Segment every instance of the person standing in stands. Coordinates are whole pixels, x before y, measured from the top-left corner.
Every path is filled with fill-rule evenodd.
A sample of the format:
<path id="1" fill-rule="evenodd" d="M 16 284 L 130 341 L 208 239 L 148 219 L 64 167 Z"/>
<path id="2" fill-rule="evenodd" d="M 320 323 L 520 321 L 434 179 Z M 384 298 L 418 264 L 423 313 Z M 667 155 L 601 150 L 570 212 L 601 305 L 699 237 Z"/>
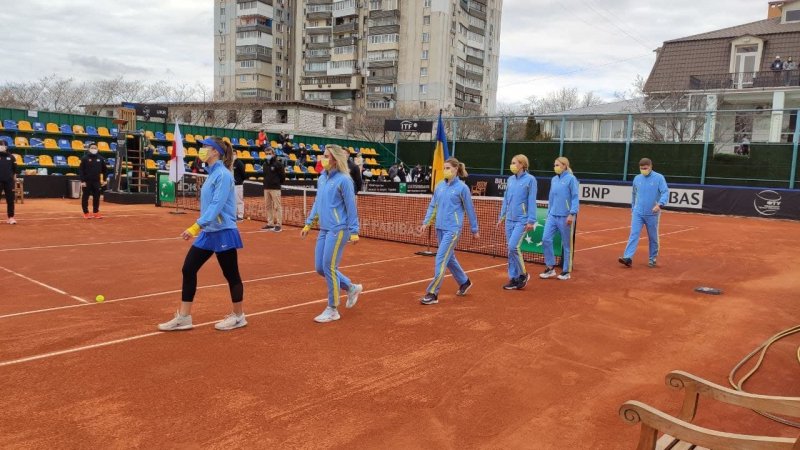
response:
<path id="1" fill-rule="evenodd" d="M 200 203 L 200 216 L 194 224 L 183 232 L 181 236 L 185 240 L 197 238 L 187 253 L 182 270 L 183 278 L 181 304 L 173 319 L 157 326 L 160 331 L 188 330 L 193 327 L 191 313 L 192 306 L 197 287 L 197 274 L 201 268 L 214 254 L 229 285 L 232 304 L 232 312 L 214 326 L 218 330 L 224 331 L 246 326 L 247 322 L 242 308 L 243 294 L 243 285 L 238 266 L 238 252 L 243 246 L 236 222 L 236 200 L 233 175 L 231 170 L 233 162 L 233 150 L 230 144 L 217 137 L 210 137 L 199 142 L 204 145 L 198 153 L 200 159 L 208 165 L 209 175 L 201 189 Z"/>
<path id="2" fill-rule="evenodd" d="M 17 223 L 15 219 L 15 188 L 17 169 L 16 156 L 8 151 L 7 144 L 4 140 L 0 140 L 0 194 L 4 194 L 7 205 L 7 223 L 13 225 Z"/>
<path id="3" fill-rule="evenodd" d="M 354 187 L 354 191 L 356 195 L 362 190 L 363 184 L 363 180 L 361 172 L 361 169 L 357 163 L 349 158 L 348 158 L 347 162 L 350 176 L 353 181 Z"/>
<path id="4" fill-rule="evenodd" d="M 422 235 L 433 222 L 439 244 L 435 262 L 435 271 L 433 280 L 429 285 L 424 296 L 420 301 L 424 305 L 430 305 L 438 303 L 438 294 L 445 276 L 445 269 L 449 269 L 459 286 L 456 296 L 464 296 L 471 287 L 472 283 L 456 259 L 455 250 L 463 225 L 465 211 L 470 222 L 472 233 L 475 239 L 479 239 L 479 232 L 478 223 L 469 188 L 461 179 L 467 177 L 465 166 L 456 159 L 451 157 L 444 164 L 444 179 L 436 186 L 423 223 L 418 232 Z"/>
<path id="5" fill-rule="evenodd" d="M 82 208 L 85 219 L 103 219 L 99 211 L 101 188 L 105 183 L 107 172 L 106 160 L 98 154 L 98 147 L 94 142 L 89 145 L 88 153 L 83 157 L 79 166 L 79 174 L 83 190 L 82 201 Z M 92 196 L 93 202 L 93 214 L 89 214 L 88 204 L 89 196 Z"/>
<path id="6" fill-rule="evenodd" d="M 566 157 L 558 157 L 554 163 L 554 171 L 556 175 L 552 178 L 549 196 L 549 208 L 544 230 L 542 246 L 544 251 L 546 268 L 539 276 L 544 279 L 555 277 L 556 273 L 554 268 L 555 262 L 553 237 L 557 231 L 560 233 L 563 251 L 562 257 L 563 263 L 562 273 L 556 277 L 560 280 L 569 280 L 571 276 L 573 254 L 574 226 L 579 207 L 579 185 L 577 179 L 572 172 L 569 161 Z"/>
<path id="7" fill-rule="evenodd" d="M 648 266 L 652 268 L 656 266 L 656 261 L 659 251 L 659 227 L 661 208 L 667 204 L 669 192 L 664 176 L 652 170 L 652 161 L 648 158 L 642 158 L 639 163 L 640 173 L 633 179 L 632 204 L 632 222 L 629 240 L 622 257 L 617 260 L 627 267 L 631 267 L 632 259 L 636 252 L 642 227 L 646 227 L 649 241 L 649 259 Z"/>
<path id="8" fill-rule="evenodd" d="M 508 255 L 508 271 L 510 282 L 502 287 L 507 290 L 523 290 L 531 276 L 527 271 L 520 247 L 526 233 L 535 229 L 537 218 L 537 180 L 528 172 L 529 162 L 527 156 L 520 154 L 513 157 L 510 166 L 510 170 L 513 175 L 509 176 L 498 223 L 498 228 L 505 220 L 505 227 Z"/>
<path id="9" fill-rule="evenodd" d="M 264 129 L 261 129 L 258 134 L 256 142 L 256 144 L 262 152 L 263 151 L 267 145 L 267 135 Z"/>
<path id="10" fill-rule="evenodd" d="M 353 182 L 350 178 L 347 164 L 348 151 L 337 145 L 328 145 L 321 158 L 324 169 L 318 180 L 316 197 L 310 213 L 301 232 L 301 237 L 305 238 L 314 222 L 319 222 L 320 229 L 315 248 L 315 268 L 318 274 L 325 277 L 328 288 L 328 304 L 325 310 L 313 320 L 319 323 L 335 321 L 340 319 L 338 308 L 342 289 L 346 289 L 348 293 L 346 308 L 352 308 L 356 303 L 363 289 L 361 285 L 353 282 L 338 270 L 345 244 L 349 242 L 356 243 L 359 239 L 359 224 Z"/>
<path id="11" fill-rule="evenodd" d="M 233 172 L 235 184 L 236 202 L 236 209 L 237 221 L 240 221 L 244 219 L 245 205 L 244 200 L 243 183 L 246 178 L 246 170 L 245 163 L 234 154 L 233 168 Z"/>
<path id="12" fill-rule="evenodd" d="M 265 152 L 266 156 L 266 162 L 263 168 L 264 174 L 263 186 L 267 219 L 267 224 L 261 228 L 266 231 L 281 232 L 282 218 L 281 189 L 282 185 L 285 181 L 285 170 L 283 165 L 275 156 L 275 151 L 271 147 L 267 147 Z"/>

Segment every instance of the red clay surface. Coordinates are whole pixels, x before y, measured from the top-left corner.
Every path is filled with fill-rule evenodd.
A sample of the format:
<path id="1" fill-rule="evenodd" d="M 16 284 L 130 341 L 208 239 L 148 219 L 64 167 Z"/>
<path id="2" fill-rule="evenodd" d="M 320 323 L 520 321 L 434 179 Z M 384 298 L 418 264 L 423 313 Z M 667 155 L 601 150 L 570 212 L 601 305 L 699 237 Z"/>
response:
<path id="1" fill-rule="evenodd" d="M 0 380 L 0 448 L 149 447 L 414 448 L 634 448 L 639 429 L 623 423 L 616 413 L 622 402 L 634 398 L 675 414 L 683 395 L 664 386 L 663 376 L 672 369 L 685 370 L 724 385 L 735 363 L 768 337 L 800 322 L 799 222 L 666 213 L 662 220 L 662 251 L 658 269 L 647 269 L 644 238 L 632 270 L 616 263 L 628 236 L 628 210 L 587 206 L 582 207 L 573 279 L 566 282 L 534 278 L 542 266 L 527 265 L 534 276 L 525 292 L 502 291 L 506 276 L 505 259 L 459 252 L 458 257 L 476 285 L 465 298 L 454 297 L 455 281 L 447 278 L 438 305 L 425 307 L 417 303 L 432 275 L 433 258 L 413 256 L 418 247 L 366 239 L 346 250 L 341 269 L 366 289 L 353 310 L 342 309 L 341 321 L 320 326 L 311 320 L 324 308 L 325 282 L 313 272 L 314 232 L 305 242 L 294 227 L 279 234 L 258 231 L 262 223 L 246 221 L 241 227 L 246 248 L 239 253 L 249 326 L 230 332 L 218 332 L 211 325 L 230 310 L 227 287 L 214 258 L 199 273 L 199 289 L 193 315 L 194 331 L 158 334 L 155 325 L 170 318 L 178 305 L 182 262 L 189 244 L 175 237 L 193 221 L 196 213 L 179 216 L 151 206 L 104 205 L 105 220 L 81 220 L 77 200 L 29 200 L 18 208 L 18 226 L 0 225 Z M 800 396 L 800 370 L 795 355 L 800 335 L 778 343 L 747 387 L 757 393 Z M 743 433 L 797 437 L 797 431 L 748 412 L 702 401 L 696 424 Z M 709 296 L 692 292 L 701 284 L 721 288 L 725 295 Z M 96 294 L 106 295 L 106 303 L 94 303 Z"/>

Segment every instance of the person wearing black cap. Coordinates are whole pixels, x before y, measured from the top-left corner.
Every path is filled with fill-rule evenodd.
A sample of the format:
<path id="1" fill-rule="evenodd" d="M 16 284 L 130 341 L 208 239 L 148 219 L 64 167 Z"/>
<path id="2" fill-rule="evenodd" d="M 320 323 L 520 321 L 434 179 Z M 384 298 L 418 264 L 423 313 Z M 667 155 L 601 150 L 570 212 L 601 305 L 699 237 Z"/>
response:
<path id="1" fill-rule="evenodd" d="M 15 156 L 7 151 L 7 143 L 0 139 L 0 193 L 5 195 L 7 206 L 7 223 L 12 225 L 16 223 L 15 216 L 15 195 L 14 188 L 16 180 L 17 165 Z"/>
<path id="2" fill-rule="evenodd" d="M 88 153 L 83 157 L 79 166 L 79 174 L 83 190 L 82 203 L 83 214 L 85 219 L 101 219 L 102 217 L 99 211 L 101 189 L 107 174 L 106 160 L 98 154 L 98 147 L 94 142 L 89 145 Z M 89 214 L 88 201 L 90 196 L 92 196 L 93 202 L 93 213 Z"/>

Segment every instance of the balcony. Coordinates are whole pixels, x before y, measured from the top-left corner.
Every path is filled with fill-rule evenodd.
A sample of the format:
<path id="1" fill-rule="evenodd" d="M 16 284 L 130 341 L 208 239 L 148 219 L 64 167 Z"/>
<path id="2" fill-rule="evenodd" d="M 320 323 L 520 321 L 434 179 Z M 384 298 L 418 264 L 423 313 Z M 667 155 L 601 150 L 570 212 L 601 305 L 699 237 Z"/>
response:
<path id="1" fill-rule="evenodd" d="M 268 34 L 272 34 L 271 20 L 263 16 L 251 15 L 249 16 L 239 16 L 237 19 L 236 29 L 237 33 L 241 32 L 258 31 Z"/>
<path id="2" fill-rule="evenodd" d="M 457 74 L 462 76 L 466 78 L 481 82 L 483 81 L 483 74 L 465 70 L 464 68 L 458 67 L 457 70 Z"/>
<path id="3" fill-rule="evenodd" d="M 309 12 L 306 14 L 306 18 L 311 21 L 320 20 L 327 20 L 332 18 L 332 12 L 330 11 L 320 11 L 316 12 Z"/>
<path id="4" fill-rule="evenodd" d="M 395 34 L 399 34 L 400 30 L 399 23 L 394 25 L 390 25 L 374 26 L 369 28 L 369 35 Z"/>
<path id="5" fill-rule="evenodd" d="M 472 64 L 480 66 L 484 66 L 484 60 L 476 57 L 474 56 L 467 55 L 466 58 L 466 62 Z"/>
<path id="6" fill-rule="evenodd" d="M 776 71 L 724 73 L 700 75 L 693 75 L 689 76 L 688 90 L 707 90 L 731 89 L 737 90 L 771 88 L 786 87 L 791 86 L 796 87 L 800 85 L 800 69 L 786 71 Z"/>
<path id="7" fill-rule="evenodd" d="M 325 42 L 307 42 L 306 45 L 306 49 L 310 50 L 323 49 L 330 49 L 331 47 L 331 43 L 332 42 L 329 41 Z"/>
<path id="8" fill-rule="evenodd" d="M 397 75 L 383 75 L 379 76 L 371 76 L 366 79 L 367 85 L 380 85 L 395 84 L 397 81 Z"/>
<path id="9" fill-rule="evenodd" d="M 345 0 L 341 1 L 337 1 L 333 3 L 333 17 L 336 18 L 356 15 L 358 14 L 357 9 L 358 2 L 355 0 Z"/>
<path id="10" fill-rule="evenodd" d="M 397 18 L 399 22 L 400 14 L 400 10 L 373 10 L 369 12 L 368 18 L 372 20 L 374 19 L 387 18 Z"/>
<path id="11" fill-rule="evenodd" d="M 274 17 L 274 11 L 271 0 L 267 1 L 260 0 L 256 2 L 256 8 L 241 9 L 241 4 L 246 2 L 242 1 L 238 1 L 237 14 L 240 17 L 257 15 L 259 16 L 271 18 Z"/>
<path id="12" fill-rule="evenodd" d="M 273 0 L 255 0 L 259 3 L 262 3 L 271 6 L 273 6 Z M 237 4 L 246 3 L 248 3 L 254 0 L 237 0 Z"/>
<path id="13" fill-rule="evenodd" d="M 358 22 L 354 21 L 351 22 L 333 26 L 332 31 L 335 34 L 347 33 L 354 32 L 358 32 Z"/>
<path id="14" fill-rule="evenodd" d="M 315 76 L 313 77 L 303 77 L 301 80 L 301 89 L 305 91 L 324 90 L 356 90 L 360 89 L 360 76 Z"/>
<path id="15" fill-rule="evenodd" d="M 325 26 L 323 27 L 318 27 L 306 28 L 305 30 L 307 35 L 325 35 L 330 34 L 331 28 L 330 26 Z"/>
<path id="16" fill-rule="evenodd" d="M 237 48 L 235 60 L 238 62 L 241 61 L 246 61 L 255 60 L 268 63 L 272 63 L 272 53 L 271 49 L 263 48 L 263 47 L 254 51 L 247 51 L 253 49 Z"/>
<path id="17" fill-rule="evenodd" d="M 257 37 L 239 38 L 236 39 L 236 47 L 253 46 L 257 46 L 266 47 L 271 49 L 273 46 L 273 36 L 269 34 L 262 34 L 261 37 Z"/>
<path id="18" fill-rule="evenodd" d="M 336 47 L 342 47 L 346 46 L 355 45 L 357 44 L 358 38 L 352 37 L 347 37 L 349 38 L 344 38 L 334 39 L 333 42 L 333 46 Z"/>

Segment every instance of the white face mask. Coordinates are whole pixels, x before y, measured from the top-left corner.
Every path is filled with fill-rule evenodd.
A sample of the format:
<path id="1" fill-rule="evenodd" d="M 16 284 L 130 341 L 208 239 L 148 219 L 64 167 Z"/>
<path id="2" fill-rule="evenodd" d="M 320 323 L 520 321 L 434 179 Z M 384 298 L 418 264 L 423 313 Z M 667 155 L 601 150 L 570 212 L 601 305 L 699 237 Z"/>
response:
<path id="1" fill-rule="evenodd" d="M 96 148 L 90 148 L 89 151 L 89 153 L 93 154 L 93 155 L 98 153 L 98 149 Z"/>
<path id="2" fill-rule="evenodd" d="M 5 153 L 7 151 L 7 147 L 5 146 L 0 146 L 0 153 Z"/>

